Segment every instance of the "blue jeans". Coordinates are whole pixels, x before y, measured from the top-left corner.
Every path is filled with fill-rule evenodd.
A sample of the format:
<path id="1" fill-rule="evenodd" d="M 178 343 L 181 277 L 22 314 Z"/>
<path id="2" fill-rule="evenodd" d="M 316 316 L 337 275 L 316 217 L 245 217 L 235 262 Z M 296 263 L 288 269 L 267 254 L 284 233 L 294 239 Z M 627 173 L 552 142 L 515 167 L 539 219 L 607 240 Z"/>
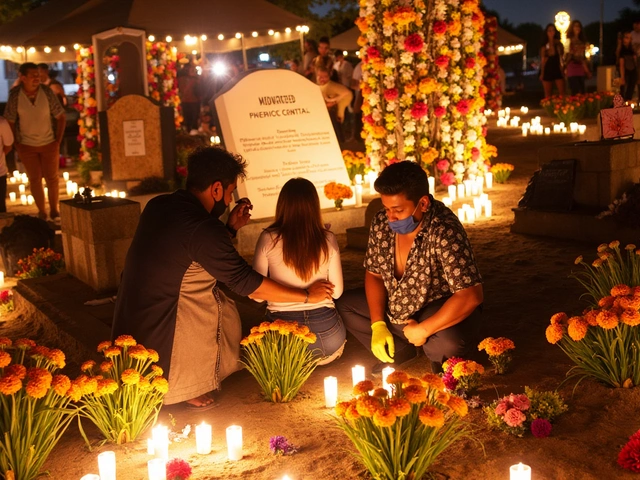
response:
<path id="1" fill-rule="evenodd" d="M 316 334 L 317 338 L 315 343 L 309 345 L 310 350 L 315 350 L 318 355 L 324 357 L 328 357 L 337 351 L 344 343 L 346 339 L 346 330 L 341 318 L 338 314 L 335 308 L 322 307 L 317 309 L 301 311 L 288 311 L 272 312 L 267 309 L 266 316 L 269 321 L 273 321 L 277 319 L 293 322 L 294 321 L 309 327 L 310 331 Z"/>

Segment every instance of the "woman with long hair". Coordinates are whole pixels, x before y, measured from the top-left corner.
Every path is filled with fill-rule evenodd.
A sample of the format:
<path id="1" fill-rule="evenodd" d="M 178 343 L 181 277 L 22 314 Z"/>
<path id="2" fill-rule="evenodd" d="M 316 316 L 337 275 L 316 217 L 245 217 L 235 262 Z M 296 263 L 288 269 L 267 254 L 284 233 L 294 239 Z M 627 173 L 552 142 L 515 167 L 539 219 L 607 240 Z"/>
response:
<path id="1" fill-rule="evenodd" d="M 339 249 L 335 235 L 326 229 L 322 223 L 319 198 L 315 186 L 310 181 L 303 178 L 293 178 L 286 182 L 282 188 L 276 206 L 275 220 L 261 235 L 257 243 L 252 267 L 259 273 L 289 287 L 306 288 L 318 279 L 328 280 L 334 284 L 333 298 L 337 298 L 343 293 L 343 280 Z M 268 302 L 267 319 L 272 320 L 279 319 L 287 321 L 294 321 L 308 326 L 317 337 L 316 342 L 308 347 L 321 357 L 319 365 L 327 364 L 341 356 L 346 339 L 346 329 L 336 310 L 334 300 L 326 300 L 319 303 L 309 303 L 308 299 L 301 303 Z"/>
<path id="2" fill-rule="evenodd" d="M 591 78 L 592 74 L 586 57 L 587 41 L 581 22 L 575 19 L 571 24 L 567 36 L 569 43 L 569 50 L 566 57 L 566 73 L 570 89 L 572 95 L 581 94 L 585 94 L 585 78 Z"/>
<path id="3" fill-rule="evenodd" d="M 545 35 L 543 39 L 540 54 L 541 60 L 540 79 L 543 83 L 545 98 L 550 97 L 553 91 L 554 84 L 560 95 L 565 95 L 565 84 L 562 65 L 562 59 L 564 55 L 564 49 L 560 39 L 560 34 L 554 24 L 549 23 L 545 29 Z"/>

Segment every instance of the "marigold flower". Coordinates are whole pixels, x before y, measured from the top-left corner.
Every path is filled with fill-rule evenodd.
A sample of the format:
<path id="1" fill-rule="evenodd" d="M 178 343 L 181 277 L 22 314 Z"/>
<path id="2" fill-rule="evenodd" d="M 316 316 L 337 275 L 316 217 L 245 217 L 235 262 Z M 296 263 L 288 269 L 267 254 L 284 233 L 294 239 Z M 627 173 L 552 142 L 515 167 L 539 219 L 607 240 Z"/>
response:
<path id="1" fill-rule="evenodd" d="M 143 391 L 148 391 L 152 389 L 153 389 L 153 387 L 150 382 L 148 378 L 144 377 L 140 377 L 142 378 L 138 384 L 138 388 Z"/>
<path id="2" fill-rule="evenodd" d="M 597 326 L 597 322 L 596 320 L 597 314 L 600 312 L 597 310 L 588 310 L 584 312 L 583 313 L 583 319 L 587 322 L 589 326 Z"/>
<path id="3" fill-rule="evenodd" d="M 609 249 L 609 245 L 606 243 L 601 243 L 597 248 L 597 252 L 600 253 L 608 250 Z"/>
<path id="4" fill-rule="evenodd" d="M 577 342 L 582 340 L 586 336 L 589 324 L 584 320 L 580 317 L 572 317 L 569 322 L 568 330 L 568 334 L 571 339 Z"/>
<path id="5" fill-rule="evenodd" d="M 137 343 L 135 339 L 130 335 L 119 335 L 114 342 L 115 345 L 121 347 L 131 347 L 137 345 Z"/>
<path id="6" fill-rule="evenodd" d="M 603 260 L 599 258 L 597 259 L 596 259 L 592 262 L 592 266 L 598 268 L 602 266 L 603 264 Z"/>
<path id="7" fill-rule="evenodd" d="M 604 310 L 599 312 L 596 318 L 596 321 L 599 326 L 606 330 L 616 328 L 619 322 L 618 316 L 614 312 Z"/>
<path id="8" fill-rule="evenodd" d="M 13 346 L 12 345 L 12 341 L 9 338 L 5 337 L 0 337 L 0 349 L 2 349 Z"/>
<path id="9" fill-rule="evenodd" d="M 391 385 L 392 384 L 402 384 L 407 383 L 409 379 L 409 375 L 406 373 L 402 371 L 395 371 L 393 372 L 387 376 L 387 383 Z"/>
<path id="10" fill-rule="evenodd" d="M 111 358 L 116 357 L 120 355 L 122 351 L 122 348 L 118 346 L 111 346 L 104 350 L 104 356 L 107 358 Z"/>
<path id="11" fill-rule="evenodd" d="M 435 399 L 437 401 L 442 404 L 447 405 L 450 399 L 451 395 L 451 394 L 445 391 L 441 391 L 436 394 Z"/>
<path id="12" fill-rule="evenodd" d="M 52 387 L 55 393 L 60 396 L 65 396 L 71 386 L 71 382 L 68 376 L 59 374 L 54 376 L 52 380 Z"/>
<path id="13" fill-rule="evenodd" d="M 416 385 L 410 385 L 403 389 L 404 395 L 407 400 L 412 403 L 420 403 L 426 401 L 426 390 L 424 387 Z"/>
<path id="14" fill-rule="evenodd" d="M 377 398 L 384 399 L 388 398 L 389 396 L 389 392 L 385 389 L 381 387 L 379 387 L 373 390 L 372 396 Z"/>
<path id="15" fill-rule="evenodd" d="M 17 392 L 22 388 L 22 381 L 17 376 L 13 375 L 5 375 L 0 378 L 0 392 L 4 395 L 12 395 Z"/>
<path id="16" fill-rule="evenodd" d="M 388 408 L 381 408 L 374 413 L 373 420 L 374 424 L 380 427 L 390 427 L 395 423 L 396 419 L 396 415 Z"/>
<path id="17" fill-rule="evenodd" d="M 110 341 L 103 341 L 98 344 L 97 351 L 100 353 L 113 345 L 112 344 Z"/>
<path id="18" fill-rule="evenodd" d="M 134 385 L 140 382 L 141 374 L 137 370 L 133 369 L 127 369 L 122 372 L 121 377 L 123 384 L 128 385 Z"/>
<path id="19" fill-rule="evenodd" d="M 11 362 L 12 358 L 10 354 L 8 352 L 2 351 L 0 349 L 0 368 L 4 368 L 8 366 Z"/>
<path id="20" fill-rule="evenodd" d="M 96 362 L 92 360 L 87 360 L 89 361 L 86 361 L 81 365 L 80 370 L 83 372 L 91 372 L 92 369 L 96 366 Z"/>
<path id="21" fill-rule="evenodd" d="M 583 263 L 583 256 L 581 255 L 579 256 L 575 259 L 574 264 L 577 265 Z"/>
<path id="22" fill-rule="evenodd" d="M 400 417 L 408 415 L 411 411 L 411 404 L 406 400 L 402 398 L 393 398 L 388 400 L 387 405 L 390 410 L 397 416 L 395 417 Z"/>
<path id="23" fill-rule="evenodd" d="M 112 379 L 98 379 L 95 394 L 96 397 L 112 394 L 118 389 L 118 385 L 116 381 Z"/>
<path id="24" fill-rule="evenodd" d="M 360 416 L 358 412 L 357 411 L 355 404 L 351 404 L 347 409 L 345 416 L 348 420 L 353 421 L 354 421 L 360 418 Z"/>
<path id="25" fill-rule="evenodd" d="M 17 377 L 21 380 L 23 380 L 26 376 L 27 370 L 25 366 L 21 364 L 11 364 L 5 368 L 4 373 L 6 375 L 13 375 Z"/>
<path id="26" fill-rule="evenodd" d="M 625 309 L 620 316 L 620 321 L 623 323 L 633 327 L 639 325 L 640 325 L 640 314 L 638 310 L 630 309 Z"/>
<path id="27" fill-rule="evenodd" d="M 309 344 L 312 344 L 316 342 L 317 338 L 315 334 L 311 332 L 308 333 L 300 337 L 302 340 Z"/>
<path id="28" fill-rule="evenodd" d="M 25 389 L 27 394 L 32 397 L 37 399 L 45 396 L 51 386 L 53 376 L 47 369 L 35 367 L 27 369 L 27 384 Z"/>
<path id="29" fill-rule="evenodd" d="M 374 397 L 366 395 L 363 395 L 357 399 L 356 404 L 356 408 L 359 414 L 364 417 L 372 417 L 377 410 L 383 406 L 379 398 Z"/>
<path id="30" fill-rule="evenodd" d="M 128 353 L 130 357 L 135 359 L 138 360 L 143 361 L 147 360 L 148 356 L 148 352 L 146 348 L 142 345 L 138 344 L 139 345 L 132 346 L 128 349 Z"/>
<path id="31" fill-rule="evenodd" d="M 484 367 L 481 365 L 473 361 L 463 361 L 458 363 L 454 366 L 452 374 L 454 378 L 459 379 L 464 376 L 468 376 L 477 373 L 481 374 L 484 373 Z"/>
<path id="32" fill-rule="evenodd" d="M 621 243 L 617 240 L 610 242 L 608 246 L 612 249 L 617 249 Z"/>
<path id="33" fill-rule="evenodd" d="M 163 374 L 164 373 L 162 368 L 161 367 L 156 365 L 152 365 L 151 368 L 152 373 L 157 376 L 162 376 Z"/>
<path id="34" fill-rule="evenodd" d="M 628 244 L 627 246 L 626 244 L 625 250 L 630 251 L 634 251 L 636 249 L 636 245 L 634 244 Z"/>
<path id="35" fill-rule="evenodd" d="M 353 405 L 352 401 L 347 401 L 343 402 L 338 402 L 336 405 L 335 410 L 337 415 L 343 417 L 344 417 L 348 408 Z"/>
<path id="36" fill-rule="evenodd" d="M 64 368 L 66 365 L 66 357 L 64 353 L 59 349 L 51 349 L 46 356 L 50 361 L 52 363 L 58 368 Z"/>
<path id="37" fill-rule="evenodd" d="M 105 373 L 112 369 L 114 365 L 114 363 L 110 360 L 106 361 L 105 361 L 100 364 L 100 371 L 104 373 Z"/>
<path id="38" fill-rule="evenodd" d="M 430 388 L 432 388 L 441 392 L 444 392 L 446 387 L 441 377 L 437 374 L 427 373 L 420 379 Z"/>
<path id="39" fill-rule="evenodd" d="M 70 386 L 66 394 L 72 401 L 77 402 L 80 400 L 83 394 L 83 389 L 78 380 L 72 381 Z"/>
<path id="40" fill-rule="evenodd" d="M 151 383 L 155 390 L 156 390 L 161 393 L 165 394 L 167 393 L 169 389 L 169 385 L 167 380 L 163 377 L 155 377 Z"/>
<path id="41" fill-rule="evenodd" d="M 447 406 L 459 416 L 462 417 L 467 415 L 468 411 L 468 406 L 465 400 L 455 395 L 451 395 L 447 404 Z"/>
<path id="42" fill-rule="evenodd" d="M 563 327 L 559 324 L 552 324 L 547 327 L 545 334 L 548 342 L 552 344 L 555 344 L 561 340 L 564 334 Z"/>
<path id="43" fill-rule="evenodd" d="M 550 323 L 553 325 L 557 324 L 562 325 L 566 324 L 568 319 L 568 317 L 566 313 L 562 312 L 554 314 L 551 318 Z"/>
<path id="44" fill-rule="evenodd" d="M 610 308 L 613 306 L 614 302 L 614 297 L 612 296 L 602 297 L 598 302 L 598 305 L 602 308 Z"/>
<path id="45" fill-rule="evenodd" d="M 95 377 L 85 377 L 84 381 L 81 386 L 82 386 L 82 391 L 83 395 L 85 395 L 94 394 L 97 390 L 98 383 L 98 379 Z"/>
<path id="46" fill-rule="evenodd" d="M 256 333 L 265 333 L 271 330 L 272 324 L 271 322 L 263 322 L 258 326 L 253 328 L 257 329 L 256 330 Z M 276 332 L 278 329 L 277 325 L 274 329 Z M 254 333 L 253 330 L 252 328 L 252 333 Z"/>
<path id="47" fill-rule="evenodd" d="M 629 295 L 625 297 L 619 297 L 616 299 L 618 302 L 620 307 L 624 309 L 632 309 L 636 310 L 640 309 L 640 297 L 639 297 L 633 295 Z"/>
<path id="48" fill-rule="evenodd" d="M 295 325 L 295 329 L 294 327 L 293 332 L 295 335 L 302 336 L 307 335 L 307 334 L 311 333 L 309 327 L 305 325 Z"/>
<path id="49" fill-rule="evenodd" d="M 445 421 L 444 414 L 439 408 L 432 406 L 425 406 L 420 410 L 419 414 L 419 418 L 422 423 L 428 427 L 439 428 L 443 426 Z"/>
<path id="50" fill-rule="evenodd" d="M 364 380 L 364 381 L 359 382 L 354 386 L 353 390 L 353 394 L 357 396 L 358 395 L 368 394 L 368 392 L 374 389 L 374 385 L 372 381 L 368 380 Z"/>
<path id="51" fill-rule="evenodd" d="M 148 357 L 153 363 L 155 363 L 159 361 L 159 355 L 157 351 L 152 349 L 147 349 Z"/>
<path id="52" fill-rule="evenodd" d="M 16 348 L 18 348 L 24 350 L 33 348 L 37 345 L 36 344 L 33 340 L 25 338 L 21 338 L 21 339 L 16 340 L 14 344 Z"/>
<path id="53" fill-rule="evenodd" d="M 615 297 L 626 296 L 631 294 L 631 287 L 628 286 L 623 284 L 622 284 L 612 287 L 611 292 L 611 296 Z"/>

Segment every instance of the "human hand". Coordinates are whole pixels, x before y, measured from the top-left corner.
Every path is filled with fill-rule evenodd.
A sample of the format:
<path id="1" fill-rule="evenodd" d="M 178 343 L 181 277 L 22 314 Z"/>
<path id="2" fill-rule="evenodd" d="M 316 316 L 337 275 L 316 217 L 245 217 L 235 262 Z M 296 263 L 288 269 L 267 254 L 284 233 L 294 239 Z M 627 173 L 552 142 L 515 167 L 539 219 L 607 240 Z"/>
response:
<path id="1" fill-rule="evenodd" d="M 246 225 L 250 219 L 251 215 L 251 210 L 253 206 L 248 198 L 241 198 L 231 212 L 228 218 L 227 225 L 236 231 Z"/>
<path id="2" fill-rule="evenodd" d="M 337 102 L 333 100 L 326 99 L 325 102 L 327 107 L 330 108 L 338 104 L 337 103 Z"/>
<path id="3" fill-rule="evenodd" d="M 619 85 L 621 86 L 625 85 L 625 81 L 624 77 L 620 77 L 619 80 Z"/>
<path id="4" fill-rule="evenodd" d="M 307 289 L 309 297 L 308 302 L 311 303 L 318 303 L 324 300 L 331 300 L 334 289 L 334 285 L 330 282 L 326 280 L 318 280 L 309 286 Z"/>
<path id="5" fill-rule="evenodd" d="M 381 362 L 392 363 L 395 352 L 395 348 L 393 336 L 387 326 L 385 321 L 378 321 L 371 325 L 372 332 L 371 347 L 372 352 Z M 387 352 L 387 348 L 388 346 L 388 355 Z"/>
<path id="6" fill-rule="evenodd" d="M 422 346 L 426 341 L 429 335 L 423 327 L 419 323 L 414 320 L 409 320 L 403 330 L 403 332 L 408 341 L 417 347 Z"/>

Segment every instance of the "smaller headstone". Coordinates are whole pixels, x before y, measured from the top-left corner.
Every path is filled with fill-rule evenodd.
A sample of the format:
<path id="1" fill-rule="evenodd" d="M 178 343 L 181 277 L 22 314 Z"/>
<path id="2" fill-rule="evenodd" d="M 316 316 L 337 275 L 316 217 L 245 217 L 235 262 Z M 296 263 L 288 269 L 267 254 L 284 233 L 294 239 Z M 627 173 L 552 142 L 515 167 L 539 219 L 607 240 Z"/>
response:
<path id="1" fill-rule="evenodd" d="M 34 249 L 45 248 L 52 248 L 54 243 L 55 233 L 48 225 L 46 221 L 38 218 L 26 215 L 17 215 L 10 225 L 3 228 L 0 234 L 0 252 L 5 270 L 7 276 L 14 276 L 19 269 L 18 261 L 25 258 L 32 253 Z"/>
<path id="2" fill-rule="evenodd" d="M 566 160 L 554 160 L 547 164 L 544 164 L 540 170 L 535 173 L 528 185 L 525 193 L 523 197 L 519 202 L 518 206 L 535 209 L 548 210 L 561 210 L 568 211 L 572 209 L 573 205 L 573 196 L 576 166 L 576 159 L 568 159 Z"/>

